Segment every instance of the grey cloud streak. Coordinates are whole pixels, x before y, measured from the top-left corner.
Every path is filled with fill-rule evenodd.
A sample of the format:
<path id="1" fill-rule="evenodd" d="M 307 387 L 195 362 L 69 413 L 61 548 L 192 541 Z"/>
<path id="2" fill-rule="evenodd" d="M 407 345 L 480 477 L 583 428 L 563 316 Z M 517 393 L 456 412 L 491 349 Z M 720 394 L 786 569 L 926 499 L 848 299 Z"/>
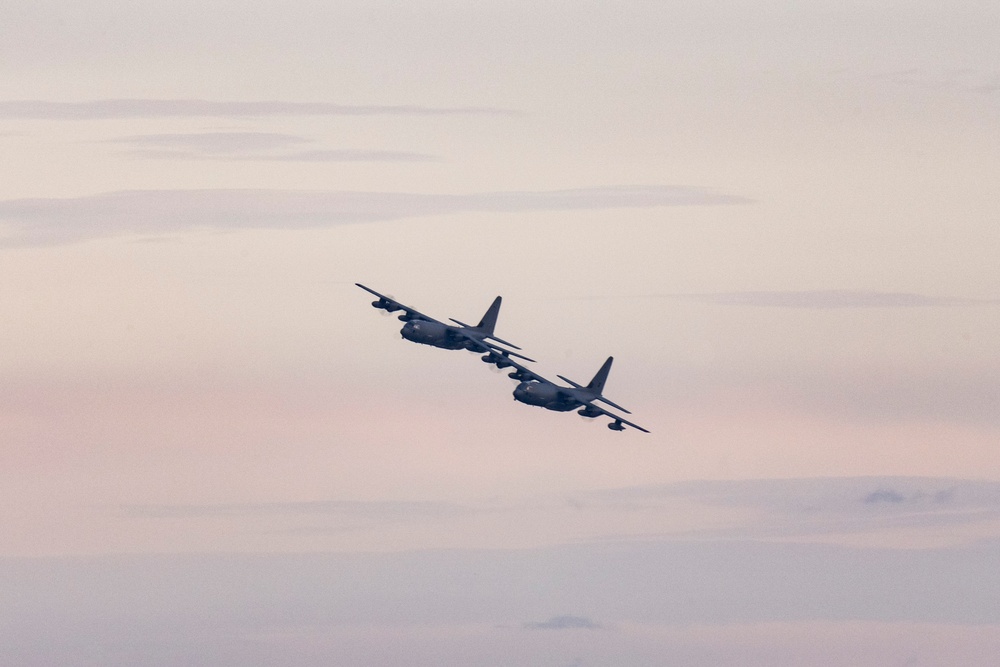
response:
<path id="1" fill-rule="evenodd" d="M 133 135 L 102 141 L 108 144 L 122 144 L 135 147 L 148 148 L 162 148 L 188 150 L 214 154 L 239 153 L 256 150 L 267 150 L 311 143 L 312 140 L 290 134 L 261 132 L 205 132 L 201 133 L 172 133 Z"/>
<path id="2" fill-rule="evenodd" d="M 62 199 L 44 198 L 0 201 L 0 221 L 6 233 L 0 243 L 6 247 L 52 245 L 127 234 L 149 235 L 198 229 L 217 230 L 257 229 L 303 229 L 460 213 L 491 212 L 507 213 L 564 210 L 583 210 L 691 205 L 721 205 L 747 203 L 747 199 L 679 186 L 620 186 L 551 191 L 495 192 L 464 194 L 425 194 L 393 192 L 307 191 L 271 190 L 133 190 Z"/>
<path id="3" fill-rule="evenodd" d="M 579 629 L 592 630 L 601 629 L 601 625 L 586 617 L 567 615 L 559 615 L 551 618 L 545 621 L 524 623 L 522 628 L 532 630 L 558 630 Z"/>
<path id="4" fill-rule="evenodd" d="M 444 162 L 442 158 L 429 154 L 399 151 L 361 150 L 335 149 L 302 151 L 291 153 L 264 154 L 256 153 L 206 153 L 194 151 L 141 149 L 129 151 L 129 155 L 145 159 L 190 160 L 217 160 L 251 162 L 307 162 L 322 163 L 345 162 L 392 162 L 411 163 Z"/>
<path id="5" fill-rule="evenodd" d="M 421 153 L 401 151 L 344 149 L 316 149 L 293 152 L 260 152 L 284 149 L 316 142 L 310 139 L 290 134 L 258 132 L 207 132 L 201 133 L 152 134 L 129 136 L 102 141 L 106 144 L 117 144 L 132 147 L 127 154 L 137 157 L 155 159 L 269 161 L 292 162 L 431 162 L 442 161 L 438 157 Z"/>
<path id="6" fill-rule="evenodd" d="M 185 117 L 222 117 L 235 118 L 281 116 L 374 116 L 378 115 L 407 116 L 502 115 L 512 115 L 519 112 L 506 109 L 483 107 L 433 107 L 418 105 L 349 105 L 315 102 L 261 101 L 216 101 L 196 99 L 106 99 L 81 102 L 63 102 L 39 100 L 0 100 L 0 119 L 47 120 L 65 120 L 69 121 L 141 118 Z"/>
<path id="7" fill-rule="evenodd" d="M 444 162 L 442 158 L 429 154 L 401 151 L 372 150 L 329 149 L 327 150 L 314 150 L 288 154 L 261 156 L 248 156 L 242 159 L 253 159 L 263 161 L 274 161 L 329 162 Z"/>
<path id="8" fill-rule="evenodd" d="M 283 515 L 322 515 L 365 519 L 387 520 L 448 517 L 466 514 L 476 510 L 452 503 L 420 502 L 327 500 L 323 501 L 187 505 L 124 505 L 120 509 L 129 518 L 186 518 L 231 517 L 255 517 Z"/>

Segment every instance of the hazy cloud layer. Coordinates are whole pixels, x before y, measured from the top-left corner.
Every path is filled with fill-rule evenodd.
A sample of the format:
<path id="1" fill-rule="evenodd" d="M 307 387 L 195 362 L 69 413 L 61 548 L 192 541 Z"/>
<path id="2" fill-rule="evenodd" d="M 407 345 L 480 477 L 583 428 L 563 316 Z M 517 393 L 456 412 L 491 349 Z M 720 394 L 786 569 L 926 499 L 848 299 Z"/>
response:
<path id="1" fill-rule="evenodd" d="M 431 107 L 416 105 L 346 105 L 316 102 L 259 101 L 231 102 L 190 99 L 107 99 L 82 102 L 60 102 L 40 100 L 12 100 L 0 101 L 0 119 L 89 120 L 139 118 L 184 117 L 228 117 L 232 118 L 278 116 L 362 116 L 385 115 L 411 116 L 454 115 L 499 115 L 516 113 L 510 110 L 485 107 Z"/>
<path id="2" fill-rule="evenodd" d="M 971 625 L 999 623 L 1000 545 L 993 541 L 960 548 L 909 550 L 862 549 L 747 540 L 707 540 L 589 544 L 529 550 L 439 550 L 386 554 L 287 554 L 112 556 L 63 559 L 0 559 L 0 643 L 6 650 L 38 655 L 64 649 L 88 664 L 108 664 L 107 655 L 116 655 L 115 664 L 192 664 L 211 652 L 224 650 L 213 665 L 247 664 L 247 656 L 227 654 L 242 639 L 267 635 L 305 638 L 321 629 L 366 627 L 461 630 L 473 625 L 554 631 L 553 636 L 588 636 L 592 618 L 600 618 L 608 640 L 630 624 L 675 626 L 804 621 L 927 622 Z M 537 618 L 542 609 L 585 609 L 587 616 L 555 616 L 531 628 L 518 619 Z M 392 635 L 372 634 L 369 640 L 373 648 Z"/>
<path id="3" fill-rule="evenodd" d="M 289 553 L 114 555 L 61 558 L 0 558 L 0 644 L 18 665 L 67 664 L 190 665 L 210 655 L 213 665 L 282 664 L 289 654 L 312 656 L 301 664 L 342 663 L 346 637 L 362 656 L 407 637 L 420 636 L 418 661 L 395 660 L 392 664 L 441 665 L 440 652 L 479 627 L 515 642 L 573 641 L 571 656 L 585 656 L 581 664 L 603 664 L 610 644 L 623 656 L 635 644 L 629 628 L 733 628 L 739 624 L 819 621 L 849 623 L 939 623 L 967 627 L 1000 623 L 1000 541 L 980 540 L 959 546 L 916 549 L 857 547 L 788 541 L 779 530 L 767 541 L 759 528 L 746 535 L 706 527 L 697 534 L 579 543 L 540 548 L 430 549 L 392 553 Z M 941 507 L 950 512 L 1000 505 L 1000 483 L 952 479 L 874 478 L 723 481 L 699 481 L 580 494 L 575 511 L 627 512 L 690 511 L 690 506 L 670 504 L 678 499 L 741 509 L 753 509 L 786 522 L 798 519 L 822 526 L 831 514 L 872 515 Z M 450 511 L 448 504 L 321 502 L 132 508 L 141 516 L 172 518 L 286 513 L 371 513 L 375 516 Z M 265 647 L 274 660 L 254 659 Z M 542 646 L 532 656 L 549 655 Z"/>
<path id="4" fill-rule="evenodd" d="M 681 498 L 702 505 L 754 511 L 754 518 L 720 531 L 710 527 L 705 532 L 760 538 L 780 536 L 815 536 L 866 532 L 902 527 L 933 529 L 983 522 L 1000 522 L 1000 482 L 941 478 L 879 477 L 827 478 L 695 481 L 593 492 L 575 496 L 570 500 L 580 507 L 625 512 L 673 511 Z"/>
<path id="5" fill-rule="evenodd" d="M 197 229 L 222 230 L 249 229 L 300 229 L 403 219 L 418 216 L 481 212 L 516 212 L 736 204 L 747 200 L 694 188 L 670 186 L 637 186 L 633 187 L 603 187 L 558 191 L 477 193 L 464 195 L 423 194 L 394 192 L 326 192 L 248 189 L 244 190 L 152 190 L 122 191 L 66 199 L 44 198 L 0 201 L 0 221 L 5 229 L 4 246 L 27 246 L 65 243 L 126 234 L 158 234 Z"/>
<path id="6" fill-rule="evenodd" d="M 1000 509 L 1000 482 L 946 478 L 900 477 L 823 477 L 794 479 L 721 480 L 703 480 L 593 492 L 592 497 L 613 501 L 641 503 L 647 501 L 671 497 L 687 497 L 705 503 L 730 506 L 764 508 L 783 512 L 806 511 L 815 513 L 826 512 L 866 512 L 869 506 L 891 498 L 891 505 L 933 509 L 942 505 L 954 509 Z"/>
<path id="7" fill-rule="evenodd" d="M 552 530 L 543 539 L 526 542 L 555 544 L 563 541 L 676 538 L 778 540 L 792 538 L 804 542 L 870 543 L 861 538 L 898 529 L 910 530 L 912 539 L 921 544 L 957 544 L 970 540 L 969 535 L 1000 535 L 1000 483 L 946 478 L 862 477 L 701 481 L 541 496 L 526 501 L 487 499 L 460 504 L 449 502 L 329 500 L 306 502 L 242 503 L 199 505 L 127 505 L 119 508 L 123 520 L 159 522 L 164 519 L 197 522 L 206 519 L 220 520 L 231 532 L 285 534 L 330 534 L 348 530 L 396 527 L 425 531 L 423 547 L 437 547 L 450 531 L 461 529 L 491 545 L 523 545 L 536 522 L 573 525 L 569 531 Z M 978 526 L 976 531 L 963 533 L 956 529 Z"/>

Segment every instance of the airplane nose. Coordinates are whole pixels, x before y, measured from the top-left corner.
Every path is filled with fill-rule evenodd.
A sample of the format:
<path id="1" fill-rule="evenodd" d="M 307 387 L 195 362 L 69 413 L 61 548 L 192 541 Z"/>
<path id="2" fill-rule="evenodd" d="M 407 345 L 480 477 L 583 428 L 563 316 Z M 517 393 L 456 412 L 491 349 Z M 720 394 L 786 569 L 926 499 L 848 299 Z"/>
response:
<path id="1" fill-rule="evenodd" d="M 529 385 L 525 383 L 520 383 L 515 389 L 513 393 L 516 400 L 518 399 L 522 399 L 528 395 L 529 391 Z"/>

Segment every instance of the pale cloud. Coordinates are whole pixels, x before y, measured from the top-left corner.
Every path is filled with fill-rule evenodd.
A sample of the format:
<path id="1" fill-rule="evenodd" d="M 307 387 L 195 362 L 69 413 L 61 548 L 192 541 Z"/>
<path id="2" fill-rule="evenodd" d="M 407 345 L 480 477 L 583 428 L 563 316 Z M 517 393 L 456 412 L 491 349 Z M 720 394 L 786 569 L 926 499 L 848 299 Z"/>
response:
<path id="1" fill-rule="evenodd" d="M 934 423 L 962 423 L 976 425 L 995 425 L 1000 423 L 1000 379 L 993 364 L 984 364 L 972 371 L 877 371 L 863 368 L 857 371 L 822 374 L 803 373 L 797 377 L 790 376 L 777 380 L 776 396 L 789 407 L 809 413 L 824 413 L 865 423 L 915 422 Z"/>
<path id="2" fill-rule="evenodd" d="M 704 401 L 717 400 L 728 392 L 771 406 L 781 414 L 820 417 L 838 422 L 864 425 L 937 424 L 963 425 L 991 430 L 1000 424 L 1000 367 L 991 359 L 943 367 L 905 367 L 899 362 L 885 362 L 873 355 L 872 359 L 827 368 L 798 364 L 772 363 L 771 367 L 749 368 L 735 365 L 720 368 L 676 367 L 669 377 L 661 379 L 663 370 L 653 372 L 661 396 L 680 403 L 694 396 Z M 961 337 L 956 345 L 966 343 Z"/>
<path id="3" fill-rule="evenodd" d="M 64 102 L 40 100 L 0 100 L 0 119 L 60 120 L 95 120 L 141 118 L 194 117 L 233 118 L 252 118 L 276 116 L 379 116 L 509 115 L 517 112 L 507 109 L 484 107 L 433 107 L 417 105 L 347 105 L 317 102 L 261 101 L 228 102 L 197 99 L 106 99 L 81 102 Z"/>
<path id="4" fill-rule="evenodd" d="M 921 67 L 886 72 L 872 75 L 873 80 L 880 82 L 886 81 L 902 86 L 950 92 L 968 92 L 989 93 L 1000 90 L 1000 72 L 991 69 L 966 67 L 942 68 Z"/>
<path id="5" fill-rule="evenodd" d="M 722 205 L 746 203 L 744 198 L 714 193 L 702 189 L 674 186 L 623 186 L 551 191 L 491 192 L 459 195 L 394 192 L 329 192 L 250 189 L 238 190 L 147 190 L 120 191 L 82 197 L 23 199 L 0 201 L 0 219 L 8 230 L 3 244 L 9 247 L 61 244 L 111 236 L 160 234 L 192 230 L 281 229 L 302 229 L 459 213 L 490 212 L 512 213 L 517 212 L 701 205 Z"/>

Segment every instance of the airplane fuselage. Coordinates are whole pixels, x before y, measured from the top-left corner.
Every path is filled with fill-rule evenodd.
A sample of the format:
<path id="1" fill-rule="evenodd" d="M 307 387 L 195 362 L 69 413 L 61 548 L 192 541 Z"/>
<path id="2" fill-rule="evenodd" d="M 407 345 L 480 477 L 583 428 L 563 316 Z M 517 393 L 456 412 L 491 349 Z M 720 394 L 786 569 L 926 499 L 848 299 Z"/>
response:
<path id="1" fill-rule="evenodd" d="M 422 320 L 410 320 L 404 325 L 400 332 L 403 338 L 413 342 L 450 350 L 463 349 L 469 349 L 470 341 L 466 338 L 455 333 L 455 328 L 441 323 Z"/>
<path id="2" fill-rule="evenodd" d="M 530 405 L 541 407 L 550 410 L 563 412 L 568 411 L 584 406 L 585 402 L 593 399 L 592 395 L 583 396 L 580 390 L 569 388 L 564 388 L 548 382 L 526 381 L 519 384 L 513 393 L 515 400 Z"/>

